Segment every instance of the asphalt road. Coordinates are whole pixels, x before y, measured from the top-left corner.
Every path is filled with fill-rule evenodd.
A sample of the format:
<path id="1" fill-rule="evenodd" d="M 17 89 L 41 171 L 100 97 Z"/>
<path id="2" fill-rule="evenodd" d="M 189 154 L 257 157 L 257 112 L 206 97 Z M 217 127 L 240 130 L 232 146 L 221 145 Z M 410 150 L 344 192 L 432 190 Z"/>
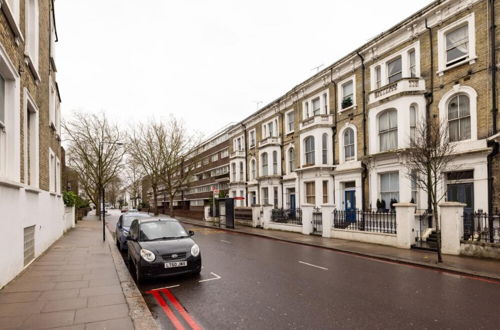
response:
<path id="1" fill-rule="evenodd" d="M 205 228 L 185 226 L 196 233 L 194 238 L 201 247 L 204 267 L 200 277 L 175 278 L 159 281 L 151 281 L 139 287 L 154 315 L 159 318 L 165 329 L 177 327 L 215 329 L 295 329 L 376 328 L 392 329 L 411 328 L 498 329 L 500 322 L 500 284 L 411 266 L 390 263 L 336 252 L 324 249 L 281 242 L 269 239 Z M 111 216 L 109 225 L 113 226 L 116 218 Z"/>

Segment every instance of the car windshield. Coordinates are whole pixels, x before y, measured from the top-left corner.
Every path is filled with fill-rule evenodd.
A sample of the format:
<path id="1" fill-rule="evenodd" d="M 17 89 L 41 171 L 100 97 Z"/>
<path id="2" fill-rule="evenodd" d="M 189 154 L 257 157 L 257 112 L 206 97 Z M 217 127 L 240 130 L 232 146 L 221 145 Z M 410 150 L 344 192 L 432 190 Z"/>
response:
<path id="1" fill-rule="evenodd" d="M 166 239 L 181 238 L 188 237 L 188 235 L 184 228 L 177 222 L 173 221 L 157 221 L 151 222 L 142 223 L 140 227 L 140 241 L 146 241 Z"/>
<path id="2" fill-rule="evenodd" d="M 146 214 L 130 214 L 128 215 L 124 215 L 122 221 L 122 226 L 126 227 L 130 227 L 132 221 L 136 219 L 147 218 L 150 216 Z"/>

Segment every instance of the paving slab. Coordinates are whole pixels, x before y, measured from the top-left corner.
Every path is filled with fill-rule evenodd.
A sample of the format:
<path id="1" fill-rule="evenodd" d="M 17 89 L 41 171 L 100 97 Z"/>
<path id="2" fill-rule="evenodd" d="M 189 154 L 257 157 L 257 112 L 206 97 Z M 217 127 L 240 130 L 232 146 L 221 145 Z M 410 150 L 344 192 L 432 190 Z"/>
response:
<path id="1" fill-rule="evenodd" d="M 85 329 L 88 330 L 103 330 L 116 329 L 125 330 L 134 329 L 134 326 L 130 320 L 130 318 L 122 318 L 120 319 L 110 320 L 92 323 L 86 325 Z"/>
<path id="2" fill-rule="evenodd" d="M 24 329 L 47 329 L 64 326 L 72 325 L 74 320 L 75 312 L 73 311 L 65 311 L 61 312 L 55 312 L 47 313 L 33 314 L 20 326 Z"/>
<path id="3" fill-rule="evenodd" d="M 81 323 L 88 323 L 92 322 L 109 320 L 127 317 L 129 312 L 128 305 L 126 304 L 122 304 L 118 305 L 114 305 L 94 307 L 76 310 L 75 321 L 76 324 Z"/>
<path id="4" fill-rule="evenodd" d="M 50 312 L 81 309 L 87 307 L 87 298 L 74 298 L 72 299 L 67 299 L 51 301 L 45 302 L 40 312 Z"/>

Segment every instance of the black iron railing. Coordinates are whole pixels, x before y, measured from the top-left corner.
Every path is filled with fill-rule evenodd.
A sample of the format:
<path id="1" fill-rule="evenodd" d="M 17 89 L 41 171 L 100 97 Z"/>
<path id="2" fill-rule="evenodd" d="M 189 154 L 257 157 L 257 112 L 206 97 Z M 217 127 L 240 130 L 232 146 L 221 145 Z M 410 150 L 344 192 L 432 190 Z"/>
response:
<path id="1" fill-rule="evenodd" d="M 312 234 L 318 235 L 322 235 L 323 230 L 322 215 L 320 208 L 314 208 L 312 215 L 312 221 L 313 229 Z"/>
<path id="2" fill-rule="evenodd" d="M 287 209 L 277 208 L 272 210 L 271 219 L 273 222 L 282 223 L 301 225 L 302 225 L 302 213 L 301 209 L 298 208 L 294 209 Z"/>
<path id="3" fill-rule="evenodd" d="M 388 233 L 396 234 L 396 212 L 390 212 L 367 211 L 355 210 L 334 210 L 333 215 L 333 228 L 336 229 L 353 230 L 373 232 Z"/>
<path id="4" fill-rule="evenodd" d="M 467 241 L 472 241 L 490 243 L 500 243 L 500 215 L 490 215 L 486 213 L 480 212 L 469 212 L 465 211 L 463 215 L 464 233 L 462 240 Z"/>

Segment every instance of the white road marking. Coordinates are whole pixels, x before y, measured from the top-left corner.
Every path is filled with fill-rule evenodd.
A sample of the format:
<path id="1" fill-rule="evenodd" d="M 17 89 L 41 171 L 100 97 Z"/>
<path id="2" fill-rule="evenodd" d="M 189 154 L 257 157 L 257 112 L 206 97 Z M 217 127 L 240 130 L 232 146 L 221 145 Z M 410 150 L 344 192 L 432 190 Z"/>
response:
<path id="1" fill-rule="evenodd" d="M 208 281 L 217 280 L 221 279 L 221 276 L 218 275 L 212 272 L 210 274 L 216 277 L 207 279 L 201 280 L 199 280 L 199 283 Z"/>
<path id="2" fill-rule="evenodd" d="M 231 244 L 231 242 L 226 240 L 219 240 L 224 243 Z"/>
<path id="3" fill-rule="evenodd" d="M 313 267 L 318 268 L 323 270 L 327 270 L 329 269 L 321 266 L 316 265 L 301 261 L 298 261 L 299 263 Z"/>
<path id="4" fill-rule="evenodd" d="M 151 291 L 164 289 L 168 289 L 178 287 L 180 287 L 180 285 L 178 284 L 174 285 L 165 287 L 155 288 L 157 289 L 152 289 Z"/>

